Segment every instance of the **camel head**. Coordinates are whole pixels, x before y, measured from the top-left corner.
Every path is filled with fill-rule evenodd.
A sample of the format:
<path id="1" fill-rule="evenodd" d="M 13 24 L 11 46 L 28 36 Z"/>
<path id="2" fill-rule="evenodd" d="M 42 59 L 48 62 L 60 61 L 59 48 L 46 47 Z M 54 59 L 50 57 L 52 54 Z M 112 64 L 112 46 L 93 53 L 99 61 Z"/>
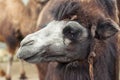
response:
<path id="1" fill-rule="evenodd" d="M 80 12 L 78 15 L 77 13 L 80 8 L 77 8 L 78 4 L 77 6 L 78 3 L 72 2 L 71 3 L 65 2 L 67 3 L 63 3 L 53 11 L 54 17 L 55 19 L 49 23 L 42 29 L 34 33 L 30 34 L 23 39 L 20 45 L 21 45 L 17 53 L 17 57 L 26 61 L 32 63 L 46 62 L 55 61 L 63 63 L 69 62 L 77 60 L 82 60 L 87 59 L 88 56 L 90 52 L 90 48 L 92 44 L 94 39 L 96 39 L 99 41 L 104 41 L 112 37 L 117 33 L 119 29 L 117 23 L 110 18 L 103 17 L 103 15 L 101 16 L 102 15 L 96 12 L 100 11 L 98 9 L 97 11 L 93 10 L 97 13 L 94 14 L 88 11 L 95 7 L 88 7 L 87 10 L 86 15 L 81 13 L 86 12 L 85 11 L 85 9 L 83 12 L 83 9 L 78 12 Z M 101 11 L 100 13 L 102 13 Z M 86 16 L 87 14 L 87 18 Z M 68 4 L 70 5 L 67 5 Z M 74 16 L 75 15 L 77 16 Z"/>
<path id="2" fill-rule="evenodd" d="M 17 56 L 19 57 L 19 58 L 32 63 L 37 63 L 43 61 L 50 61 L 67 62 L 77 60 L 84 60 L 88 55 L 90 51 L 90 46 L 92 42 L 92 38 L 91 38 L 89 30 L 87 29 L 83 26 L 77 22 L 73 21 L 52 21 L 44 28 L 40 30 L 39 31 L 29 35 L 23 39 L 23 41 L 21 43 L 21 47 L 19 48 Z M 103 39 L 110 37 L 116 33 L 117 31 L 117 30 L 114 26 L 110 25 L 113 27 L 106 26 L 111 24 L 105 23 L 101 25 L 104 27 L 102 29 L 102 27 L 97 29 L 96 31 L 96 38 Z M 107 35 L 103 35 L 103 33 L 105 34 Z"/>

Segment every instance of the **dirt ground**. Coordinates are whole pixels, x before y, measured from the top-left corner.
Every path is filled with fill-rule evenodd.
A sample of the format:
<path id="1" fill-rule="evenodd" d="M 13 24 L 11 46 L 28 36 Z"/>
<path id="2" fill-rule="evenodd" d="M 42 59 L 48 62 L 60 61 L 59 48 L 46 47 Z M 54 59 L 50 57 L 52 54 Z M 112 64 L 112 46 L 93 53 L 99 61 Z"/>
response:
<path id="1" fill-rule="evenodd" d="M 27 80 L 38 80 L 38 76 L 36 67 L 34 67 L 36 66 L 28 63 L 23 63 L 26 65 L 24 65 L 26 73 L 26 74 L 28 78 Z M 19 80 L 20 74 L 20 66 L 21 66 L 19 62 L 17 61 L 18 62 L 14 62 L 12 68 L 12 73 L 11 71 L 12 76 L 12 80 Z M 0 66 L 6 71 L 7 67 L 7 62 L 1 63 L 3 62 L 0 62 Z M 5 80 L 5 78 L 4 77 L 0 77 L 0 80 Z"/>

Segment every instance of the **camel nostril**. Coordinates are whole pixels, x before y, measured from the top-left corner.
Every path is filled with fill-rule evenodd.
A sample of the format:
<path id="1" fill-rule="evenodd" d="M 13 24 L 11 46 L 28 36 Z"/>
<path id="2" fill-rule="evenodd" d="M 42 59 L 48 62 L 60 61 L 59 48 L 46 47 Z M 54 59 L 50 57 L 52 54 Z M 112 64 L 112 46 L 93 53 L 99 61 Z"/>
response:
<path id="1" fill-rule="evenodd" d="M 22 44 L 21 46 L 27 46 L 31 45 L 36 41 L 33 40 L 29 40 L 31 41 L 28 41 Z"/>

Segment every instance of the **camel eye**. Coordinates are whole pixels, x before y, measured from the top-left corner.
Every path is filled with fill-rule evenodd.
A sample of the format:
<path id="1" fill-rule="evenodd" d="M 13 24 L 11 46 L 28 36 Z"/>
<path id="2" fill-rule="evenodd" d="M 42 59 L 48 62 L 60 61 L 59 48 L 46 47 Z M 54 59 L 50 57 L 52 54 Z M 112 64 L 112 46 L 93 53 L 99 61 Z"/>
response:
<path id="1" fill-rule="evenodd" d="M 76 41 L 79 37 L 80 36 L 82 31 L 79 29 L 75 27 L 67 26 L 63 29 L 64 38 L 65 37 L 73 41 Z"/>

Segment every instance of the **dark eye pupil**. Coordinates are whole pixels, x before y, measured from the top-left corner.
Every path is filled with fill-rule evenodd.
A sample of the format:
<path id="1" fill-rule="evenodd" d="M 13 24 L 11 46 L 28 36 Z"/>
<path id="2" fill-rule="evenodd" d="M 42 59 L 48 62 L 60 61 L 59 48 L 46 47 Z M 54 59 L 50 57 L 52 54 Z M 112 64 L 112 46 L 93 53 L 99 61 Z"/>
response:
<path id="1" fill-rule="evenodd" d="M 65 36 L 67 38 L 71 40 L 77 40 L 79 33 L 80 35 L 80 30 L 72 28 L 68 26 L 63 30 L 64 37 Z"/>

